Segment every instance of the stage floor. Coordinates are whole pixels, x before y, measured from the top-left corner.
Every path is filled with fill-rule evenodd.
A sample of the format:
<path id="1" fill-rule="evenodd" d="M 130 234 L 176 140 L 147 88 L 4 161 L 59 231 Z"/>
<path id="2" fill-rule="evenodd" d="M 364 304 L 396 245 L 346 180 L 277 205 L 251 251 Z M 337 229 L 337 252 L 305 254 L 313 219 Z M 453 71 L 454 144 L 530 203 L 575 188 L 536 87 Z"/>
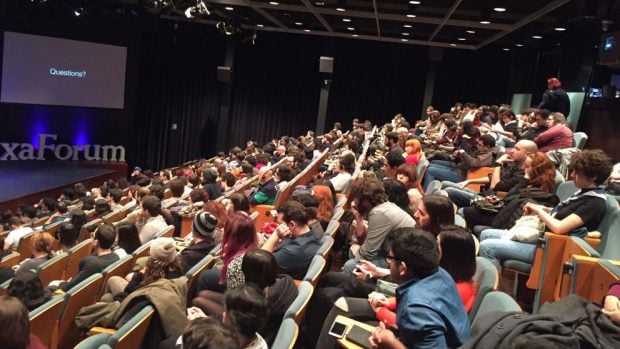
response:
<path id="1" fill-rule="evenodd" d="M 98 168 L 88 168 L 80 167 L 78 161 L 2 161 L 0 164 L 0 203 L 5 202 L 33 194 L 67 186 L 99 176 L 113 174 L 114 170 Z"/>

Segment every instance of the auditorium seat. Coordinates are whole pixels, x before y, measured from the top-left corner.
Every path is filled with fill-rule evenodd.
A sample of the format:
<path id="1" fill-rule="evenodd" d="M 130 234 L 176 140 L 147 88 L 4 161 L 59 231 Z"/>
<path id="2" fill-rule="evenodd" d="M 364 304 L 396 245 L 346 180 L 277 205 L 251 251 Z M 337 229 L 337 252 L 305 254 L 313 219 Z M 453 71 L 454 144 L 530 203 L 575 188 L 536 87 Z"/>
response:
<path id="1" fill-rule="evenodd" d="M 30 332 L 38 337 L 44 345 L 50 347 L 52 342 L 52 338 L 64 304 L 64 295 L 59 295 L 54 297 L 44 304 L 33 310 L 29 313 L 30 323 Z"/>
<path id="2" fill-rule="evenodd" d="M 75 318 L 81 308 L 98 302 L 97 295 L 102 287 L 103 276 L 98 273 L 93 275 L 67 291 L 64 295 L 65 302 L 58 325 L 58 348 L 71 348 L 80 340 L 80 331 L 75 324 Z"/>

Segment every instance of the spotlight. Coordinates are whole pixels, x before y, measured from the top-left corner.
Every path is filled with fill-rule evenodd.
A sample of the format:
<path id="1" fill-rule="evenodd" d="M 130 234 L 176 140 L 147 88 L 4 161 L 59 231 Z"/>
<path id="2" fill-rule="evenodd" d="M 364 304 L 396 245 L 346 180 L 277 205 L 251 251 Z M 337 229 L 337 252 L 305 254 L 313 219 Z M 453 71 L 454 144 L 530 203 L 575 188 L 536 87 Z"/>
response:
<path id="1" fill-rule="evenodd" d="M 188 18 L 193 18 L 197 16 L 205 16 L 210 15 L 210 12 L 203 0 L 196 0 L 196 4 L 197 5 L 188 7 L 185 11 L 185 16 Z"/>
<path id="2" fill-rule="evenodd" d="M 86 10 L 82 7 L 78 7 L 80 8 L 76 8 L 73 12 L 74 16 L 79 17 L 86 13 Z"/>
<path id="3" fill-rule="evenodd" d="M 239 32 L 240 32 L 239 28 L 231 23 L 229 23 L 225 21 L 221 21 L 216 24 L 216 27 L 219 31 L 228 36 L 235 34 Z"/>

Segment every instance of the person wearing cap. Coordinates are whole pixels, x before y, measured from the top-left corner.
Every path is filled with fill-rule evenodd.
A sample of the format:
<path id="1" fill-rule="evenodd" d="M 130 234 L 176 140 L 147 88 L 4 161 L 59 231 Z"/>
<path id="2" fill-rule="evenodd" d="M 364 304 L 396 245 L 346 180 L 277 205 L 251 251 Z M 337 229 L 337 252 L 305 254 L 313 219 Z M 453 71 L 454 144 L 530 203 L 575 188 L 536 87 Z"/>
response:
<path id="1" fill-rule="evenodd" d="M 217 220 L 216 216 L 209 212 L 200 212 L 194 216 L 192 227 L 192 239 L 191 244 L 180 253 L 180 261 L 183 270 L 187 271 L 198 262 L 204 258 L 216 245 L 214 241 L 213 236 L 218 221 Z"/>
<path id="2" fill-rule="evenodd" d="M 154 240 L 150 243 L 149 256 L 145 266 L 142 270 L 131 273 L 125 278 L 118 276 L 112 276 L 108 281 L 106 288 L 108 293 L 103 296 L 101 300 L 105 301 L 120 300 L 129 294 L 138 289 L 162 278 L 169 279 L 173 279 L 184 276 L 177 253 L 174 239 L 165 237 L 161 237 Z"/>

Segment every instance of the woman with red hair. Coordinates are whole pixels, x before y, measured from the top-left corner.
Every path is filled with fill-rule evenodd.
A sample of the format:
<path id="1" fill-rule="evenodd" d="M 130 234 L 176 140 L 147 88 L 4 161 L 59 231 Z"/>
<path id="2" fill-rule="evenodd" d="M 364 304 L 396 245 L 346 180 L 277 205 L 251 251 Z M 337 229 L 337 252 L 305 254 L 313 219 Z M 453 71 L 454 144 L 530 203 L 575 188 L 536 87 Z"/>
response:
<path id="1" fill-rule="evenodd" d="M 234 288 L 245 283 L 244 275 L 241 268 L 243 259 L 246 252 L 257 248 L 257 235 L 255 230 L 254 223 L 250 217 L 245 214 L 234 213 L 228 216 L 224 228 L 224 234 L 222 240 L 222 251 L 221 256 L 222 264 L 220 270 L 214 269 L 207 270 L 200 275 L 198 281 L 198 290 L 202 290 L 193 301 L 194 305 L 202 309 L 207 315 L 220 318 L 224 302 L 224 292 L 228 289 Z"/>
<path id="2" fill-rule="evenodd" d="M 423 157 L 422 148 L 420 141 L 416 139 L 410 139 L 405 142 L 405 162 L 409 164 L 417 165 L 420 159 Z"/>
<path id="3" fill-rule="evenodd" d="M 334 208 L 331 191 L 327 186 L 323 185 L 314 185 L 313 188 L 313 195 L 317 198 L 319 205 L 317 211 L 317 218 L 325 231 L 329 222 L 334 212 Z"/>
<path id="4" fill-rule="evenodd" d="M 568 96 L 566 92 L 562 87 L 562 83 L 557 77 L 552 77 L 547 80 L 547 89 L 543 94 L 541 103 L 538 105 L 538 109 L 546 109 L 552 112 L 559 112 L 563 114 L 567 119 L 570 112 L 570 101 Z"/>

